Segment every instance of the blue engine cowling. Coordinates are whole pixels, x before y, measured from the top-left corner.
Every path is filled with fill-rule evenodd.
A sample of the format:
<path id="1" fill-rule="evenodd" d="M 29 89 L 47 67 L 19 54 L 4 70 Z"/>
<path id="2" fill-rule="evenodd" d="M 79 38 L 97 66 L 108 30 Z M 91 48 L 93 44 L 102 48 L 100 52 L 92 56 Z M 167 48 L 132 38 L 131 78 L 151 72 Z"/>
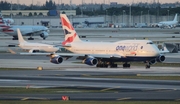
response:
<path id="1" fill-rule="evenodd" d="M 89 58 L 85 58 L 87 59 L 83 60 L 83 63 L 91 66 L 97 65 L 98 61 L 96 58 L 91 58 L 93 57 Z"/>
<path id="2" fill-rule="evenodd" d="M 40 35 L 40 37 L 43 37 L 41 38 L 46 39 L 48 36 L 49 35 L 48 32 L 43 31 Z"/>
<path id="3" fill-rule="evenodd" d="M 163 55 L 161 55 L 156 58 L 157 62 L 161 62 L 165 61 L 165 56 Z"/>
<path id="4" fill-rule="evenodd" d="M 52 58 L 51 57 L 50 62 L 55 64 L 59 64 L 63 62 L 63 58 L 61 56 L 57 56 Z"/>

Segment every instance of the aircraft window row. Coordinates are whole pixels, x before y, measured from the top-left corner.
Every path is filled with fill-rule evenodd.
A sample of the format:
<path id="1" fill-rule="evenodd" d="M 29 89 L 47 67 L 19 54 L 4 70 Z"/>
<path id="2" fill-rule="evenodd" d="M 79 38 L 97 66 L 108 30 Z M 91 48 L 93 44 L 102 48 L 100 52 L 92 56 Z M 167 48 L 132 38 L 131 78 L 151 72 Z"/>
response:
<path id="1" fill-rule="evenodd" d="M 104 50 L 95 50 L 98 51 L 106 51 Z"/>
<path id="2" fill-rule="evenodd" d="M 92 51 L 90 50 L 74 50 L 77 51 Z"/>

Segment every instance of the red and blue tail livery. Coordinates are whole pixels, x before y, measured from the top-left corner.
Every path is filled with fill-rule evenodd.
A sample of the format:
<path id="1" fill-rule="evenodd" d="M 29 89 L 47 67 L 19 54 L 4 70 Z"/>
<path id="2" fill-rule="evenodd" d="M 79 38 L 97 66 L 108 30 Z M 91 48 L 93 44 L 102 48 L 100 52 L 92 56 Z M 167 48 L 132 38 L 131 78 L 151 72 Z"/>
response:
<path id="1" fill-rule="evenodd" d="M 64 46 L 68 43 L 71 43 L 76 41 L 80 41 L 80 40 L 74 28 L 65 14 L 60 14 L 61 21 L 62 25 L 64 31 L 65 39 L 62 43 L 63 47 Z"/>

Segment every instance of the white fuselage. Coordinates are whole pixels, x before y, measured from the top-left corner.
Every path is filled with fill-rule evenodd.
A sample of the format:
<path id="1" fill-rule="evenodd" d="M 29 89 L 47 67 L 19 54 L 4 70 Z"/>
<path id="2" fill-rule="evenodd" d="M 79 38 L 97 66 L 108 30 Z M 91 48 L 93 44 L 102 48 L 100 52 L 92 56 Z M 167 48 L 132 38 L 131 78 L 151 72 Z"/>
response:
<path id="1" fill-rule="evenodd" d="M 11 26 L 10 28 L 3 30 L 3 32 L 9 35 L 13 36 L 17 36 L 17 29 L 18 27 L 21 31 L 22 35 L 29 35 L 27 34 L 31 35 L 29 34 L 33 33 L 33 35 L 38 35 L 43 33 L 44 32 L 49 33 L 49 29 L 47 27 L 41 26 L 26 26 L 28 25 L 25 26 L 21 25 L 23 26 L 13 25 L 15 26 Z"/>
<path id="2" fill-rule="evenodd" d="M 162 21 L 164 22 L 160 22 L 159 21 L 158 26 L 162 27 L 160 26 L 176 26 L 178 23 L 178 21 Z"/>
<path id="3" fill-rule="evenodd" d="M 54 47 L 53 45 L 42 44 L 38 43 L 29 43 L 26 42 L 22 43 L 18 46 L 21 48 L 25 50 L 38 50 L 48 52 L 55 52 L 59 50 L 59 48 L 58 47 Z"/>
<path id="4" fill-rule="evenodd" d="M 152 41 L 146 40 L 122 40 L 124 41 L 112 42 L 114 43 L 108 42 L 83 42 L 85 41 L 77 42 L 70 43 L 71 47 L 67 47 L 65 48 L 72 52 L 82 54 L 116 54 L 122 56 L 126 56 L 126 57 L 130 56 L 137 57 L 155 57 L 160 55 L 159 50 L 156 45 L 153 44 Z"/>

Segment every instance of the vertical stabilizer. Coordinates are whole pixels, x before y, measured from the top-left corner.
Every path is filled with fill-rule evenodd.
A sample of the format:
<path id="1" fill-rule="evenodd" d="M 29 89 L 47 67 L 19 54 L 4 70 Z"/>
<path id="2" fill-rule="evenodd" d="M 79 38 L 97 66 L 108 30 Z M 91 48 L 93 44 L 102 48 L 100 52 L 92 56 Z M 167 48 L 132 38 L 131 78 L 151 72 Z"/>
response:
<path id="1" fill-rule="evenodd" d="M 17 31 L 19 44 L 26 42 L 23 38 L 19 28 L 18 27 Z"/>
<path id="2" fill-rule="evenodd" d="M 64 31 L 65 39 L 62 44 L 62 45 L 66 45 L 67 43 L 78 42 L 76 41 L 81 41 L 78 35 L 70 22 L 66 15 L 67 14 L 60 14 L 61 24 L 62 22 L 62 27 Z"/>
<path id="3" fill-rule="evenodd" d="M 177 21 L 177 12 L 176 14 L 173 21 Z"/>

